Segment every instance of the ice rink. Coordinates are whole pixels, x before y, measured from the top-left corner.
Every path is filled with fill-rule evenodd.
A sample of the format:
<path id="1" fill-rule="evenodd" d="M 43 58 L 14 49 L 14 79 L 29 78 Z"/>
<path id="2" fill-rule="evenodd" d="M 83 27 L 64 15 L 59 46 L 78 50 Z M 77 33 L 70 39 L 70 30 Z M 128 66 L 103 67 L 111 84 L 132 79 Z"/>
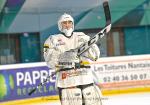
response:
<path id="1" fill-rule="evenodd" d="M 150 105 L 150 93 L 134 93 L 132 94 L 117 95 L 110 96 L 104 97 L 103 98 L 103 102 L 102 100 L 103 104 L 104 105 Z M 37 104 L 35 105 L 62 105 L 58 102 L 54 102 L 52 103 Z"/>
<path id="2" fill-rule="evenodd" d="M 108 97 L 108 100 L 104 100 L 103 103 L 103 105 L 150 105 L 150 93 L 139 93 L 141 94 L 137 93 L 139 94 L 132 94 L 120 95 L 112 96 Z"/>

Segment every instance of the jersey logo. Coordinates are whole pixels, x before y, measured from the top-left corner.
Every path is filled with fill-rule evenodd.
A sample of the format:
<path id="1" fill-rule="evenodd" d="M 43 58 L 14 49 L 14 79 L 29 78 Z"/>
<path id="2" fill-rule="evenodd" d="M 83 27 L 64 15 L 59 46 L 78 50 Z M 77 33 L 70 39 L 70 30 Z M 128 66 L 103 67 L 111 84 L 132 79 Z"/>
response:
<path id="1" fill-rule="evenodd" d="M 57 41 L 59 42 L 55 45 L 57 46 L 63 45 L 67 44 L 63 41 L 61 40 L 63 39 L 58 39 Z"/>
<path id="2" fill-rule="evenodd" d="M 68 72 L 62 72 L 61 76 L 62 74 L 62 79 L 65 79 L 69 77 L 82 76 L 80 75 L 84 76 L 82 75 L 87 75 L 88 74 L 87 70 L 76 70 L 75 68 L 75 70 Z"/>

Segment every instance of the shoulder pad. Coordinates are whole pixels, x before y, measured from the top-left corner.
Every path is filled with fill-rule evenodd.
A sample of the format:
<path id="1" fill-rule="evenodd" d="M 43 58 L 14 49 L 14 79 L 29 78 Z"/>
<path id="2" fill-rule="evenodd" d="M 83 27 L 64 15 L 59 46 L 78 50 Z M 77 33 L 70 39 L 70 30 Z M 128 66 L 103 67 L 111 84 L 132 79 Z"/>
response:
<path id="1" fill-rule="evenodd" d="M 82 32 L 74 32 L 74 36 L 75 34 L 78 38 L 78 42 L 81 42 L 82 43 L 87 41 L 91 38 L 89 36 Z"/>
<path id="2" fill-rule="evenodd" d="M 52 34 L 54 35 L 50 35 L 47 40 L 53 40 L 58 38 L 62 36 L 62 34 Z"/>
<path id="3" fill-rule="evenodd" d="M 80 36 L 82 36 L 87 35 L 85 33 L 81 32 L 73 32 L 73 34 Z"/>

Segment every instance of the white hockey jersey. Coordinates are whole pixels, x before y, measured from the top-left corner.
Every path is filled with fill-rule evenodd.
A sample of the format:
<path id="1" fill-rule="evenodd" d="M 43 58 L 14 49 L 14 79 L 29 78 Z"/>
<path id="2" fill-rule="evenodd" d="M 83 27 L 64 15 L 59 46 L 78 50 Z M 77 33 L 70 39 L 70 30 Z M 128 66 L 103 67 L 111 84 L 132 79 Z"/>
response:
<path id="1" fill-rule="evenodd" d="M 87 42 L 90 38 L 90 37 L 86 35 L 82 32 L 73 32 L 73 35 L 69 38 L 66 37 L 62 34 L 52 35 L 45 41 L 44 46 L 44 58 L 47 63 L 48 67 L 54 69 L 55 69 L 55 66 L 59 64 L 59 59 L 61 54 L 65 52 L 71 50 L 69 49 L 74 49 L 78 47 L 85 42 Z M 80 68 L 82 69 L 63 71 L 58 72 L 56 78 L 56 86 L 59 87 L 63 88 L 70 87 L 74 86 L 87 84 L 92 83 L 94 82 L 91 67 L 90 69 L 84 68 Z M 100 51 L 96 44 L 95 44 L 88 50 L 83 55 L 85 56 L 80 58 L 82 59 L 79 60 L 94 60 L 98 59 L 100 55 Z M 67 58 L 68 57 L 64 58 L 67 59 Z M 69 54 L 68 56 L 70 56 Z"/>

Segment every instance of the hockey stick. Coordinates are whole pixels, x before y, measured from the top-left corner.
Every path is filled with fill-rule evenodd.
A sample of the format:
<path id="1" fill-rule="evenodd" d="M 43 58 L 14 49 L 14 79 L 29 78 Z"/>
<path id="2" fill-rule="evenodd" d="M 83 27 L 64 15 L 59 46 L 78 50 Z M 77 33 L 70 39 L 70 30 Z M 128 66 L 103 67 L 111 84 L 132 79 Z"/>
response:
<path id="1" fill-rule="evenodd" d="M 39 84 L 28 93 L 28 95 L 30 95 L 35 92 L 38 88 L 42 86 L 48 82 L 50 78 L 57 74 L 58 71 L 55 72 L 48 76 L 47 77 L 44 81 Z"/>
<path id="2" fill-rule="evenodd" d="M 106 23 L 105 27 L 99 32 L 95 35 L 87 42 L 83 44 L 75 50 L 77 50 L 77 55 L 79 56 L 89 49 L 93 44 L 98 43 L 96 42 L 100 39 L 110 31 L 111 27 L 111 17 L 108 1 L 106 0 L 104 0 L 103 5 L 105 15 Z"/>
<path id="3" fill-rule="evenodd" d="M 87 42 L 83 44 L 79 47 L 76 49 L 74 50 L 77 50 L 77 56 L 79 56 L 86 51 L 94 44 L 106 34 L 110 31 L 111 27 L 111 17 L 110 12 L 109 5 L 107 0 L 106 0 L 103 2 L 103 6 L 106 19 L 106 26 L 98 33 Z M 57 74 L 58 72 L 63 70 L 63 69 L 59 70 L 58 70 L 52 74 L 48 76 L 47 77 L 46 79 L 34 88 L 27 94 L 30 95 L 35 92 L 38 88 L 42 86 L 48 82 L 50 78 Z M 85 67 L 89 68 L 89 66 L 85 66 L 78 64 L 80 65 L 78 65 L 74 68 L 65 68 L 64 70 L 68 70 L 78 68 L 83 68 L 81 67 L 87 68 Z"/>

